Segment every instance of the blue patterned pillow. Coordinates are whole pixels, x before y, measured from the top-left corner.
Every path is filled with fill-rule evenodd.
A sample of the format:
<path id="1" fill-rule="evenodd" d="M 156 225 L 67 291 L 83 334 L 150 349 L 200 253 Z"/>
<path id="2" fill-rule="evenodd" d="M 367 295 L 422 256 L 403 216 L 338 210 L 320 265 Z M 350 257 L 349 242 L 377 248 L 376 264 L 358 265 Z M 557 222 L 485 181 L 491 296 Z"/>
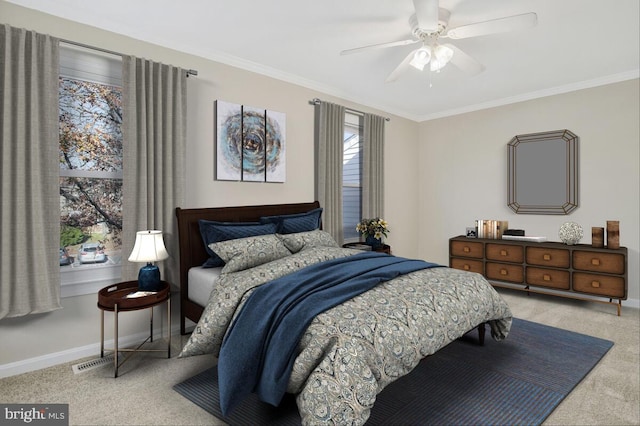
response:
<path id="1" fill-rule="evenodd" d="M 269 234 L 275 234 L 278 226 L 276 223 L 240 222 L 222 222 L 203 220 L 199 220 L 199 225 L 200 231 L 206 250 L 210 257 L 202 266 L 206 268 L 218 267 L 223 266 L 225 262 L 215 253 L 210 249 L 209 244 L 236 239 Z"/>
<path id="2" fill-rule="evenodd" d="M 320 228 L 322 211 L 322 208 L 317 208 L 305 213 L 272 216 L 260 217 L 260 223 L 274 223 L 278 225 L 278 230 L 276 231 L 280 234 L 288 234 L 313 231 Z"/>

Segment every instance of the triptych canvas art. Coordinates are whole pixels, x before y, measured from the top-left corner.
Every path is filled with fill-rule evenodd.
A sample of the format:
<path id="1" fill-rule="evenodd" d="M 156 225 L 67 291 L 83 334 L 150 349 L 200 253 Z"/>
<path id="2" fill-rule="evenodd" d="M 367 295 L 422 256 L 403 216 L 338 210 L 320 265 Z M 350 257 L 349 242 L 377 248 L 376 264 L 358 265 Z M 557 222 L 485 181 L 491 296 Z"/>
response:
<path id="1" fill-rule="evenodd" d="M 216 100 L 215 105 L 216 127 L 216 180 L 267 182 L 285 182 L 286 174 L 286 160 L 285 137 L 286 117 L 284 113 Z"/>

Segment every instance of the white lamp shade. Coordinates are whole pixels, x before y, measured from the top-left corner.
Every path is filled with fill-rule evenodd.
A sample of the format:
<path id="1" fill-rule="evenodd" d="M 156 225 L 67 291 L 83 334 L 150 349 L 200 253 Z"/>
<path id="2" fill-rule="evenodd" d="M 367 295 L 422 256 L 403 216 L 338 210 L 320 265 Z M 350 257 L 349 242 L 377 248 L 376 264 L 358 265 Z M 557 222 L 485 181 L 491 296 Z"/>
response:
<path id="1" fill-rule="evenodd" d="M 169 256 L 164 244 L 161 230 L 147 230 L 137 232 L 134 247 L 128 259 L 131 262 L 153 262 L 167 259 Z"/>
<path id="2" fill-rule="evenodd" d="M 446 46 L 438 45 L 434 47 L 432 52 L 430 69 L 432 71 L 438 71 L 444 67 L 451 59 L 453 55 L 453 50 Z"/>
<path id="3" fill-rule="evenodd" d="M 431 57 L 431 53 L 428 47 L 423 47 L 415 51 L 414 56 L 410 62 L 410 65 L 421 71 L 425 68 L 424 67 L 429 61 Z"/>

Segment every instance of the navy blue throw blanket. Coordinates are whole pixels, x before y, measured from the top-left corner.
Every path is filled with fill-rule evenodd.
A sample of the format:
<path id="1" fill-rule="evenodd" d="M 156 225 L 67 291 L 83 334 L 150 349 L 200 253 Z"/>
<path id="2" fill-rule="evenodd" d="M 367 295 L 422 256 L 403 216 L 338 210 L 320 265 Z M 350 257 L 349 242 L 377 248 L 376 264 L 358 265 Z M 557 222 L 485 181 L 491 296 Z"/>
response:
<path id="1" fill-rule="evenodd" d="M 250 295 L 227 333 L 219 354 L 218 365 L 220 405 L 223 415 L 227 414 L 251 392 L 256 392 L 260 399 L 275 406 L 279 404 L 286 390 L 297 351 L 297 346 L 302 335 L 315 316 L 374 287 L 383 282 L 411 272 L 441 265 L 372 252 L 358 254 L 319 263 L 261 285 Z"/>

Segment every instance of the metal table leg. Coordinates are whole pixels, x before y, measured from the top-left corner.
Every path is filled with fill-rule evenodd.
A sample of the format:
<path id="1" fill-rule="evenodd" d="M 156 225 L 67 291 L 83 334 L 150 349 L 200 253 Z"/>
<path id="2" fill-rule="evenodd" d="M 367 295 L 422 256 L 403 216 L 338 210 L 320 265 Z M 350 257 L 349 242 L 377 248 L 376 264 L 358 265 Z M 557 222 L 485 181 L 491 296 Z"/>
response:
<path id="1" fill-rule="evenodd" d="M 114 332 L 115 336 L 114 337 L 114 378 L 118 378 L 118 304 L 115 304 L 114 309 Z"/>
<path id="2" fill-rule="evenodd" d="M 105 310 L 101 309 L 101 342 L 100 357 L 103 358 L 104 356 L 104 311 Z"/>

